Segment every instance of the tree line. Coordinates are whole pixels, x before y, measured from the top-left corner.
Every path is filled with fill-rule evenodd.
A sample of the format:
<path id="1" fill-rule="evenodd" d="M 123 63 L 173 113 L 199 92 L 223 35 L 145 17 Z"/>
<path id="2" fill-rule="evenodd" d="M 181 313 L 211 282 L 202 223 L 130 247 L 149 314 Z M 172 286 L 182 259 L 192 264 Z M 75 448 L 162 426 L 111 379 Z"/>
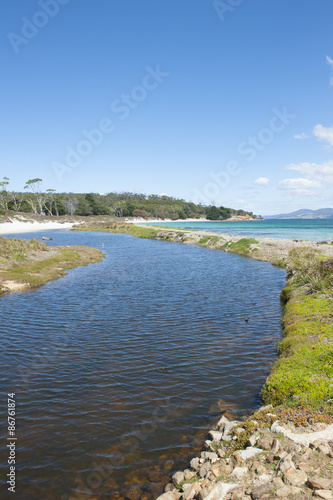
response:
<path id="1" fill-rule="evenodd" d="M 236 215 L 246 215 L 253 216 L 253 213 L 224 207 L 206 206 L 163 195 L 152 195 L 138 194 L 129 192 L 100 194 L 96 193 L 58 193 L 53 189 L 42 190 L 42 178 L 35 178 L 27 181 L 22 192 L 11 191 L 9 187 L 10 179 L 5 176 L 0 183 L 0 213 L 19 212 L 51 216 L 74 215 L 80 216 L 99 215 L 121 217 L 139 217 L 144 219 L 157 218 L 174 220 L 191 218 L 195 219 L 206 218 L 210 220 L 225 220 Z"/>

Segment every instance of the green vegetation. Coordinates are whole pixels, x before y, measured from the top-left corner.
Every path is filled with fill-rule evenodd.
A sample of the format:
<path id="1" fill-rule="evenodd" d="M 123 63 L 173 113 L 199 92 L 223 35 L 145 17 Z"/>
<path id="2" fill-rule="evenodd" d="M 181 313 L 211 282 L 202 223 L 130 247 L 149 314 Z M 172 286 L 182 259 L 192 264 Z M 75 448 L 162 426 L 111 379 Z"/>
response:
<path id="1" fill-rule="evenodd" d="M 289 271 L 288 285 L 292 287 L 299 286 L 306 286 L 309 293 L 319 292 L 332 294 L 333 288 L 333 262 L 331 258 L 327 260 L 325 256 L 320 255 L 319 252 L 308 248 L 304 248 L 300 249 L 294 249 L 290 252 L 288 261 Z"/>
<path id="2" fill-rule="evenodd" d="M 109 193 L 104 195 L 96 193 L 57 193 L 52 189 L 42 190 L 42 179 L 38 178 L 27 180 L 23 192 L 9 191 L 9 180 L 6 176 L 0 183 L 0 214 L 15 212 L 31 213 L 37 215 L 59 216 L 63 215 L 92 216 L 133 217 L 146 219 L 150 218 L 169 219 L 174 220 L 207 218 L 213 220 L 225 220 L 234 215 L 242 215 L 253 216 L 252 212 L 248 212 L 222 207 L 206 206 L 163 195 L 149 195 L 126 192 L 122 193 Z"/>
<path id="3" fill-rule="evenodd" d="M 236 253 L 240 255 L 247 256 L 249 255 L 251 251 L 255 251 L 256 249 L 257 248 L 252 248 L 252 245 L 259 244 L 259 243 L 256 239 L 250 238 L 241 238 L 241 239 L 237 241 L 232 243 L 228 242 L 224 245 L 224 248 L 231 252 Z"/>
<path id="4" fill-rule="evenodd" d="M 217 244 L 219 242 L 220 238 L 219 236 L 208 236 L 201 238 L 198 243 L 199 245 L 206 246 L 213 246 Z"/>
<path id="5" fill-rule="evenodd" d="M 155 239 L 159 231 L 153 227 L 149 227 L 137 226 L 132 224 L 114 223 L 102 222 L 97 221 L 86 224 L 73 227 L 73 230 L 86 231 L 100 232 L 121 233 L 128 234 L 137 237 L 147 239 Z"/>
<path id="6" fill-rule="evenodd" d="M 0 294 L 13 290 L 24 289 L 41 286 L 47 282 L 58 278 L 66 274 L 65 270 L 71 269 L 83 265 L 102 261 L 102 253 L 97 249 L 81 246 L 51 247 L 47 247 L 47 245 L 36 240 L 24 240 L 12 239 L 0 237 Z"/>
<path id="7" fill-rule="evenodd" d="M 333 408 L 331 404 L 333 397 L 333 285 L 332 277 L 333 259 L 328 259 L 313 250 L 305 248 L 290 251 L 287 268 L 288 272 L 287 287 L 282 291 L 281 298 L 286 303 L 284 316 L 282 321 L 284 337 L 279 346 L 279 358 L 266 382 L 262 391 L 262 397 L 265 402 L 280 405 L 290 406 L 309 405 L 313 408 L 320 408 L 324 407 L 326 412 L 333 414 Z"/>

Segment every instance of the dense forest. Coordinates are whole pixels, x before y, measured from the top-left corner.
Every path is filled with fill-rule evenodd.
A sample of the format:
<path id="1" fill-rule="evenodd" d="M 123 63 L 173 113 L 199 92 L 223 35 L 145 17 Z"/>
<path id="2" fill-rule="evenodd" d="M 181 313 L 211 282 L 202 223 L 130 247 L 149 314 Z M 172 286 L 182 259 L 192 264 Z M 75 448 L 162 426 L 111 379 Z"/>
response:
<path id="1" fill-rule="evenodd" d="M 52 189 L 42 190 L 42 179 L 38 178 L 27 181 L 22 192 L 10 191 L 10 180 L 5 176 L 0 183 L 0 213 L 21 212 L 52 216 L 70 215 L 72 216 L 107 215 L 119 217 L 139 217 L 144 219 L 155 218 L 176 220 L 191 218 L 195 219 L 206 218 L 212 220 L 226 220 L 233 216 L 253 216 L 252 212 L 247 212 L 224 207 L 206 206 L 163 195 L 153 195 L 137 194 L 128 192 L 103 194 L 93 193 L 57 193 Z"/>

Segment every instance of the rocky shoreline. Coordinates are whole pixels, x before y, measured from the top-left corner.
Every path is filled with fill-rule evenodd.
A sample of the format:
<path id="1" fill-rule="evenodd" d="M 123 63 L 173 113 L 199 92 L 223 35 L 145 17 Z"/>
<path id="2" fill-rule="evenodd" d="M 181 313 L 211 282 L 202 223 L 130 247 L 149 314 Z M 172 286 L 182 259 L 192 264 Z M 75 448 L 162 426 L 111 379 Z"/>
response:
<path id="1" fill-rule="evenodd" d="M 223 415 L 214 429 L 210 430 L 204 444 L 205 450 L 191 460 L 188 468 L 173 474 L 172 481 L 165 488 L 165 493 L 158 497 L 158 500 L 244 500 L 269 499 L 308 499 L 312 498 L 333 499 L 332 489 L 333 483 L 333 424 L 314 423 L 312 417 L 309 417 L 307 426 L 296 426 L 289 422 L 281 426 L 272 404 L 259 409 L 251 418 L 251 435 L 247 436 L 242 422 L 229 420 Z M 238 442 L 244 442 L 244 446 L 240 445 L 240 449 L 233 451 Z M 246 440 L 241 438 L 246 434 Z"/>

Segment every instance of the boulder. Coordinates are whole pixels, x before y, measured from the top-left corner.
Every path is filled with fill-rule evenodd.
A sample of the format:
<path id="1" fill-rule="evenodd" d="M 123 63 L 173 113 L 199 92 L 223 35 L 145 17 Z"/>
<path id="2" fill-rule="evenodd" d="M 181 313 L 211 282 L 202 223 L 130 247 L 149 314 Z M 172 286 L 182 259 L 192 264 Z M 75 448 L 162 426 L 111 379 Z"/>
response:
<path id="1" fill-rule="evenodd" d="M 182 495 L 178 492 L 168 492 L 164 493 L 158 497 L 157 496 L 157 500 L 179 500 Z"/>
<path id="2" fill-rule="evenodd" d="M 179 471 L 172 476 L 172 480 L 174 484 L 176 487 L 180 485 L 180 483 L 184 482 L 185 478 L 185 476 L 183 472 Z"/>
<path id="3" fill-rule="evenodd" d="M 201 452 L 201 458 L 205 459 L 203 460 L 208 460 L 214 463 L 215 462 L 218 460 L 218 456 L 217 453 L 213 452 L 209 452 L 205 451 L 206 452 Z"/>
<path id="4" fill-rule="evenodd" d="M 271 450 L 273 440 L 271 437 L 265 436 L 261 436 L 258 441 L 258 445 L 263 449 L 267 451 Z"/>
<path id="5" fill-rule="evenodd" d="M 322 453 L 326 455 L 329 455 L 331 452 L 331 447 L 326 443 L 324 443 L 320 445 L 317 449 Z"/>
<path id="6" fill-rule="evenodd" d="M 190 464 L 191 468 L 195 470 L 196 472 L 199 468 L 200 464 L 199 458 L 197 457 L 195 458 L 193 458 L 190 462 Z"/>
<path id="7" fill-rule="evenodd" d="M 276 490 L 275 495 L 280 498 L 290 498 L 294 495 L 297 495 L 302 494 L 302 490 L 301 489 L 294 486 L 288 486 L 286 485 Z"/>
<path id="8" fill-rule="evenodd" d="M 298 486 L 302 485 L 306 483 L 308 478 L 306 472 L 302 471 L 303 470 L 298 470 L 291 468 L 284 473 L 283 481 L 288 485 L 297 486 Z"/>
<path id="9" fill-rule="evenodd" d="M 244 460 L 246 460 L 253 457 L 257 454 L 262 452 L 263 450 L 259 448 L 249 447 L 248 447 L 244 450 L 240 450 L 237 452 L 241 457 Z"/>
<path id="10" fill-rule="evenodd" d="M 211 464 L 209 462 L 205 462 L 200 468 L 199 470 L 199 474 L 201 478 L 204 478 L 208 472 L 209 472 L 211 468 Z"/>
<path id="11" fill-rule="evenodd" d="M 246 467 L 235 467 L 235 468 L 229 476 L 235 478 L 239 480 L 243 478 L 247 473 L 248 472 L 248 468 Z"/>
<path id="12" fill-rule="evenodd" d="M 200 490 L 201 490 L 201 485 L 197 482 L 196 482 L 192 484 L 191 487 L 187 489 L 183 495 L 183 500 L 193 500 L 198 495 Z"/>
<path id="13" fill-rule="evenodd" d="M 235 484 L 229 483 L 228 484 L 224 483 L 221 482 L 216 485 L 209 494 L 204 500 L 217 500 L 224 499 L 226 494 L 231 490 L 239 485 Z"/>
<path id="14" fill-rule="evenodd" d="M 252 491 L 251 494 L 251 498 L 254 500 L 258 500 L 262 498 L 263 496 L 264 495 L 268 493 L 273 489 L 273 485 L 269 482 L 267 482 L 265 483 L 255 487 Z"/>
<path id="15" fill-rule="evenodd" d="M 248 440 L 246 444 L 250 447 L 254 447 L 254 446 L 256 443 L 258 439 L 258 435 L 254 433 L 254 434 L 251 435 Z"/>
<path id="16" fill-rule="evenodd" d="M 215 452 L 215 449 L 213 445 L 213 441 L 209 440 L 207 440 L 204 442 L 204 446 L 206 450 L 210 451 Z M 216 444 L 215 445 L 216 447 Z"/>
<path id="17" fill-rule="evenodd" d="M 293 464 L 291 456 L 292 455 L 288 454 L 283 458 L 281 459 L 278 465 L 279 470 L 283 473 L 285 474 L 288 470 L 296 470 L 294 463 Z"/>
<path id="18" fill-rule="evenodd" d="M 272 453 L 276 454 L 279 450 L 280 448 L 280 444 L 278 440 L 277 439 L 273 439 L 272 445 L 271 448 Z"/>
<path id="19" fill-rule="evenodd" d="M 213 441 L 213 442 L 217 442 L 221 441 L 222 437 L 222 432 L 211 430 L 210 430 L 208 434 L 209 436 Z"/>
<path id="20" fill-rule="evenodd" d="M 331 489 L 332 483 L 332 481 L 328 479 L 317 476 L 313 476 L 315 477 L 309 479 L 307 485 L 312 489 L 318 489 L 327 490 Z"/>
<path id="21" fill-rule="evenodd" d="M 184 479 L 185 481 L 189 481 L 196 475 L 195 472 L 192 471 L 188 469 L 187 469 L 185 470 L 184 471 Z"/>
<path id="22" fill-rule="evenodd" d="M 165 492 L 169 492 L 174 490 L 175 488 L 173 483 L 169 483 L 165 486 L 164 491 Z"/>
<path id="23" fill-rule="evenodd" d="M 328 490 L 316 490 L 314 494 L 316 496 L 314 497 L 320 498 L 326 500 L 332 500 L 333 498 L 332 492 Z"/>
<path id="24" fill-rule="evenodd" d="M 216 427 L 222 432 L 224 429 L 225 425 L 229 423 L 230 421 L 224 416 L 222 416 L 218 422 Z"/>

